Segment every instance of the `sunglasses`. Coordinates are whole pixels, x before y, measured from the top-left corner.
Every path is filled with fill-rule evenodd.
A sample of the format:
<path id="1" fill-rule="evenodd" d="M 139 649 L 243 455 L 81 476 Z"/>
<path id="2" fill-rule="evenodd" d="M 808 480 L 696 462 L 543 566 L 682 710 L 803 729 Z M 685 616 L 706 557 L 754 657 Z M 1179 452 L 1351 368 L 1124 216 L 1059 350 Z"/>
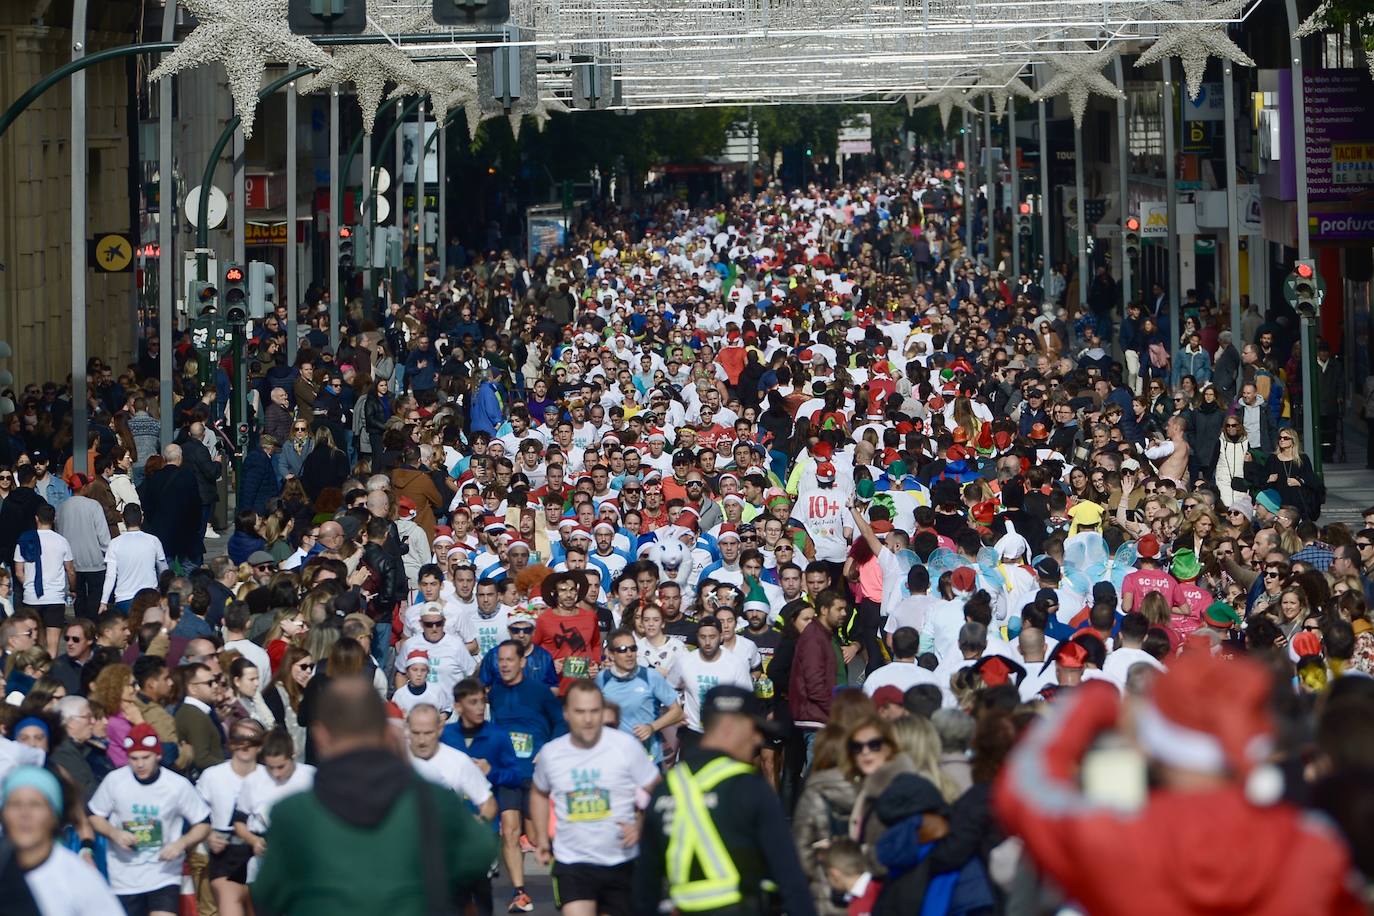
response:
<path id="1" fill-rule="evenodd" d="M 424 621 L 421 625 L 425 628 L 435 628 L 444 626 L 444 621 Z"/>
<path id="2" fill-rule="evenodd" d="M 529 634 L 534 632 L 535 626 L 521 625 L 519 626 L 510 626 L 508 629 L 511 634 Z"/>
<path id="3" fill-rule="evenodd" d="M 1354 544 L 1360 549 L 1366 549 L 1374 546 L 1374 543 L 1368 542 L 1358 542 L 1358 541 Z"/>
<path id="4" fill-rule="evenodd" d="M 1264 574 L 1264 578 L 1269 579 L 1279 579 L 1279 573 L 1274 571 L 1266 571 Z"/>
<path id="5" fill-rule="evenodd" d="M 624 654 L 637 652 L 637 645 L 623 645 L 621 646 L 612 647 L 610 651 L 616 654 Z"/>
<path id="6" fill-rule="evenodd" d="M 85 638 L 84 635 L 69 635 L 64 637 L 66 642 L 79 642 L 84 641 Z"/>
<path id="7" fill-rule="evenodd" d="M 867 741 L 848 741 L 848 749 L 851 755 L 857 755 L 866 752 L 875 753 L 885 747 L 886 743 L 883 738 L 874 738 Z"/>
<path id="8" fill-rule="evenodd" d="M 307 671 L 312 671 L 316 668 L 315 663 L 311 662 L 300 662 L 295 667 L 296 670 Z"/>

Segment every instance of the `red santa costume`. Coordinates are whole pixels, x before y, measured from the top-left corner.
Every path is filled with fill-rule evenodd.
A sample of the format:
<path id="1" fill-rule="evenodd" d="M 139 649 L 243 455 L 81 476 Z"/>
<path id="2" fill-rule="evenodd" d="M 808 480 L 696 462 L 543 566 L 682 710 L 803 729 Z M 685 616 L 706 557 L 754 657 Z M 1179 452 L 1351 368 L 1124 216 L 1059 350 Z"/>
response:
<path id="1" fill-rule="evenodd" d="M 1151 700 L 1140 703 L 1133 716 L 1138 742 L 1149 757 L 1166 767 L 1162 787 L 1151 791 L 1138 811 L 1125 811 L 1093 801 L 1080 792 L 1076 772 L 1084 755 L 1098 735 L 1117 727 L 1122 709 L 1117 690 L 1109 684 L 1087 681 L 1033 727 L 1009 760 L 994 788 L 994 806 L 1008 832 L 1022 838 L 1031 857 L 1085 912 L 1123 916 L 1169 914 L 1363 914 L 1358 882 L 1344 844 L 1332 825 L 1290 804 L 1257 805 L 1246 791 L 1274 772 L 1260 765 L 1271 744 L 1273 729 L 1268 707 L 1272 679 L 1257 663 L 1243 659 L 1228 661 L 1190 649 L 1157 681 Z"/>

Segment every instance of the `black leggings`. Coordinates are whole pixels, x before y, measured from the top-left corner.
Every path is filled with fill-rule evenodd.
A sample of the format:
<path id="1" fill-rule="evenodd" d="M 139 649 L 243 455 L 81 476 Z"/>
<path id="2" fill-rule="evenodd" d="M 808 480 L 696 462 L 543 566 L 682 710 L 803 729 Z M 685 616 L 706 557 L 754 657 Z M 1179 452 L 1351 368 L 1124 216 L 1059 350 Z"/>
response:
<path id="1" fill-rule="evenodd" d="M 855 632 L 850 633 L 852 638 L 857 638 L 866 656 L 865 676 L 869 675 L 887 662 L 880 634 L 883 623 L 880 604 L 866 598 L 858 602 Z"/>

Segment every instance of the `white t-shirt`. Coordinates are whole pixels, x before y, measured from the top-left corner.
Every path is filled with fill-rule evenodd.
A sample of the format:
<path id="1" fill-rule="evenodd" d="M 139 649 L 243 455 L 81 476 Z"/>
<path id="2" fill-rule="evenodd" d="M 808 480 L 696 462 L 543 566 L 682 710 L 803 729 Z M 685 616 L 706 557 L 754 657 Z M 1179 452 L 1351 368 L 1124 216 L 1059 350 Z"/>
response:
<path id="1" fill-rule="evenodd" d="M 435 756 L 426 759 L 410 756 L 415 771 L 428 780 L 456 792 L 479 807 L 493 796 L 489 781 L 468 755 L 448 745 L 439 744 Z"/>
<path id="2" fill-rule="evenodd" d="M 428 642 L 423 635 L 414 636 L 404 642 L 396 656 L 396 670 L 404 673 L 410 652 L 416 649 L 423 649 L 428 656 L 430 664 L 429 681 L 451 696 L 453 688 L 457 682 L 473 673 L 477 667 L 477 661 L 469 651 L 466 644 L 460 637 L 446 633 L 438 642 Z"/>
<path id="3" fill-rule="evenodd" d="M 228 832 L 232 830 L 233 813 L 237 805 L 243 784 L 248 777 L 239 775 L 232 767 L 229 760 L 206 769 L 196 782 L 196 788 L 211 809 L 211 825 L 214 830 L 220 832 Z M 263 767 L 259 765 L 249 775 L 263 771 Z"/>
<path id="4" fill-rule="evenodd" d="M 922 684 L 931 684 L 940 687 L 940 679 L 933 671 L 929 671 L 914 663 L 902 662 L 893 662 L 878 669 L 866 678 L 863 684 L 863 690 L 871 698 L 879 688 L 886 686 L 895 686 L 904 693 L 912 687 Z"/>
<path id="5" fill-rule="evenodd" d="M 451 692 L 445 693 L 438 683 L 427 681 L 419 693 L 408 683 L 397 689 L 391 699 L 407 716 L 415 707 L 426 704 L 433 706 L 442 714 L 450 714 L 453 708 Z"/>
<path id="6" fill-rule="evenodd" d="M 638 648 L 638 656 L 640 663 L 666 676 L 678 658 L 689 651 L 684 638 L 677 636 L 669 636 L 661 646 L 653 646 L 644 637 L 636 636 L 636 641 Z"/>
<path id="7" fill-rule="evenodd" d="M 637 739 L 615 729 L 604 728 L 594 747 L 584 748 L 575 745 L 570 734 L 547 743 L 536 756 L 533 785 L 552 799 L 557 822 L 554 850 L 558 862 L 612 866 L 636 859 L 639 846 L 624 847 L 621 838 L 621 824 L 634 823 L 636 790 L 649 790 L 660 776 L 657 768 Z"/>
<path id="8" fill-rule="evenodd" d="M 714 661 L 708 662 L 697 652 L 687 652 L 679 657 L 673 667 L 665 676 L 669 684 L 678 690 L 683 699 L 684 725 L 695 732 L 702 732 L 701 715 L 702 702 L 707 692 L 713 687 L 724 684 L 734 685 L 746 689 L 752 689 L 752 678 L 746 662 L 737 656 L 722 650 Z"/>
<path id="9" fill-rule="evenodd" d="M 762 668 L 762 657 L 756 643 L 751 639 L 742 635 L 737 635 L 733 648 L 727 647 L 722 643 L 722 651 L 730 653 L 740 658 L 751 672 Z"/>
<path id="10" fill-rule="evenodd" d="M 913 594 L 902 599 L 888 614 L 884 629 L 884 633 L 891 634 L 901 627 L 910 627 L 921 633 L 931 610 L 946 603 L 940 597 L 927 594 Z M 962 608 L 959 612 L 962 621 Z"/>
<path id="11" fill-rule="evenodd" d="M 246 816 L 246 825 L 251 832 L 260 836 L 266 834 L 270 825 L 270 813 L 275 804 L 288 797 L 312 789 L 316 767 L 305 764 L 297 764 L 293 773 L 284 783 L 277 783 L 265 768 L 253 774 L 245 780 L 239 796 L 237 810 Z M 260 865 L 260 857 L 254 856 L 249 862 L 247 876 L 250 882 L 256 878 Z"/>
<path id="12" fill-rule="evenodd" d="M 500 605 L 490 618 L 484 618 L 475 607 L 466 617 L 462 624 L 463 631 L 472 633 L 478 644 L 477 658 L 483 658 L 488 651 L 509 638 L 508 621 L 508 609 Z"/>
<path id="13" fill-rule="evenodd" d="M 122 912 L 122 907 L 114 892 L 95 868 L 61 845 L 55 845 L 46 861 L 23 876 L 42 916 L 88 916 L 92 914 L 116 914 Z"/>
<path id="14" fill-rule="evenodd" d="M 439 603 L 443 609 L 446 624 L 445 633 L 458 636 L 465 644 L 477 638 L 469 623 L 470 618 L 476 616 L 475 601 L 468 603 L 462 602 L 455 598 L 443 599 L 441 595 Z M 407 608 L 402 615 L 403 634 L 408 638 L 422 636 L 420 621 L 424 609 L 428 606 L 428 602 L 421 601 Z"/>
<path id="15" fill-rule="evenodd" d="M 102 598 L 103 602 L 131 600 L 143 588 L 156 588 L 160 573 L 169 567 L 161 542 L 157 537 L 142 531 L 131 531 L 113 538 L 106 554 L 106 567 Z"/>
<path id="16" fill-rule="evenodd" d="M 793 511 L 793 516 L 801 521 L 814 542 L 816 559 L 832 562 L 843 562 L 847 557 L 851 541 L 845 535 L 845 529 L 853 530 L 854 522 L 850 511 L 845 505 L 837 489 L 815 489 L 801 492 Z"/>
<path id="17" fill-rule="evenodd" d="M 67 579 L 65 563 L 74 561 L 70 545 L 66 538 L 52 530 L 38 529 L 36 533 L 40 542 L 43 592 L 41 598 L 37 593 L 35 564 L 24 561 L 21 548 L 16 547 L 13 559 L 17 563 L 25 562 L 23 595 L 23 602 L 30 605 L 44 605 L 65 604 L 67 596 Z"/>
<path id="18" fill-rule="evenodd" d="M 91 812 L 109 821 L 113 827 L 133 833 L 139 841 L 127 852 L 111 842 L 108 853 L 109 882 L 116 894 L 138 894 L 180 884 L 183 856 L 168 861 L 159 861 L 159 854 L 164 846 L 181 838 L 186 822 L 193 825 L 208 821 L 211 814 L 210 807 L 187 779 L 162 767 L 151 783 L 141 783 L 126 765 L 110 773 L 99 786 L 88 805 Z"/>
<path id="19" fill-rule="evenodd" d="M 1108 654 L 1103 666 L 1101 673 L 1114 681 L 1120 686 L 1124 686 L 1131 668 L 1137 664 L 1146 664 L 1158 670 L 1163 670 L 1164 666 L 1152 656 L 1140 649 L 1125 647 L 1115 649 Z"/>

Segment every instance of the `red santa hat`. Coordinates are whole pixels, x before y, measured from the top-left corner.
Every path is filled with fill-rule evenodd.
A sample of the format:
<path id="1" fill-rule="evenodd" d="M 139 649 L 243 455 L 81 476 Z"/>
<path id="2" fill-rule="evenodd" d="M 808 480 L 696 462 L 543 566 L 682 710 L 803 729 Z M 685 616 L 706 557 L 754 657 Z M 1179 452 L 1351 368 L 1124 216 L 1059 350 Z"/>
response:
<path id="1" fill-rule="evenodd" d="M 1184 652 L 1155 683 L 1151 702 L 1142 705 L 1136 716 L 1138 741 L 1143 751 L 1154 760 L 1181 769 L 1213 773 L 1229 773 L 1245 784 L 1247 795 L 1255 803 L 1272 802 L 1281 790 L 1281 778 L 1273 768 L 1263 766 L 1272 748 L 1274 729 L 1269 707 L 1272 688 L 1272 677 L 1259 663 L 1243 658 L 1226 660 L 1201 649 Z"/>
<path id="2" fill-rule="evenodd" d="M 816 479 L 819 481 L 834 482 L 836 475 L 836 471 L 834 465 L 828 461 L 823 461 L 817 464 L 815 472 Z"/>
<path id="3" fill-rule="evenodd" d="M 422 664 L 429 668 L 430 660 L 427 652 L 423 649 L 416 648 L 410 651 L 406 657 L 406 668 L 416 664 Z"/>

